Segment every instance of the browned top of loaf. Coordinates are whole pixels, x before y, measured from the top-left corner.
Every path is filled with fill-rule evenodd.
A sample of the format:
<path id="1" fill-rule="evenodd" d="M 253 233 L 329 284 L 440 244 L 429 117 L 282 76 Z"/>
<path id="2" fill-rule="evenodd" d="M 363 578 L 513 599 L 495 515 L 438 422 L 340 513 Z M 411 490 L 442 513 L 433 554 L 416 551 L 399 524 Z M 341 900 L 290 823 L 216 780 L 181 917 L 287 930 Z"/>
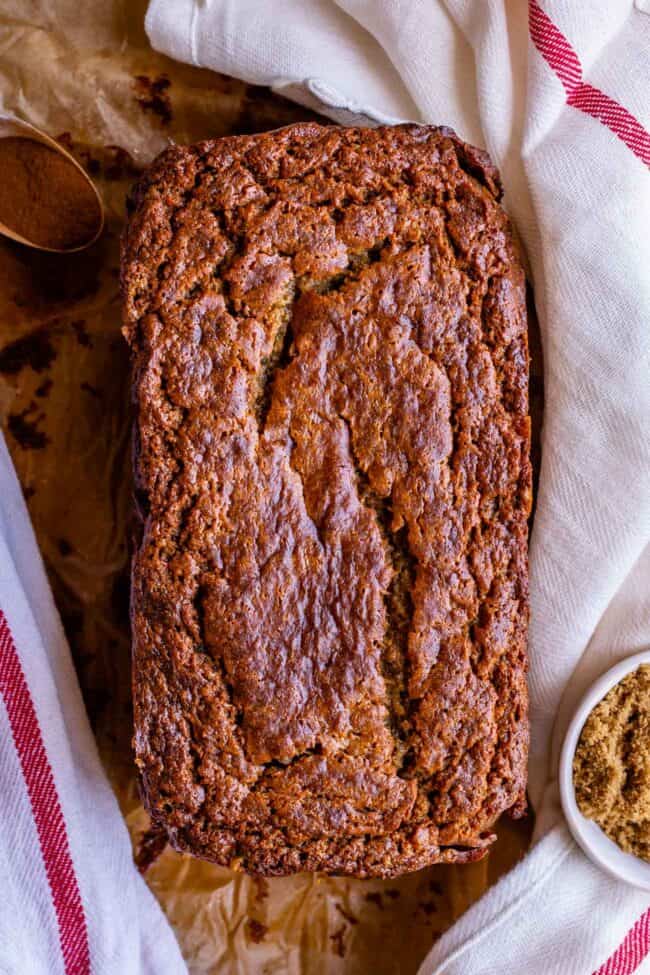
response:
<path id="1" fill-rule="evenodd" d="M 133 571 L 135 746 L 148 808 L 166 826 L 175 847 L 267 875 L 309 869 L 365 875 L 395 875 L 440 860 L 468 860 L 481 855 L 496 816 L 523 805 L 527 743 L 525 660 L 527 605 L 526 525 L 531 501 L 524 278 L 499 201 L 498 177 L 484 154 L 461 143 L 449 130 L 415 126 L 361 130 L 309 124 L 258 136 L 229 138 L 166 151 L 137 187 L 124 247 L 125 332 L 133 350 L 136 415 L 136 481 L 145 527 Z"/>

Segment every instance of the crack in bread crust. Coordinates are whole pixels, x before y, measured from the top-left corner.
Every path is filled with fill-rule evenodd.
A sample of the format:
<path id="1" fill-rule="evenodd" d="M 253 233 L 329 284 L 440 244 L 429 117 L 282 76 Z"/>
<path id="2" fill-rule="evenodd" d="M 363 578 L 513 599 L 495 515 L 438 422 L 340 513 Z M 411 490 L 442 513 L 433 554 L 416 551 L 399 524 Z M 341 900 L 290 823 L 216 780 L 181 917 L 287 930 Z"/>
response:
<path id="1" fill-rule="evenodd" d="M 467 861 L 483 855 L 499 813 L 523 810 L 527 751 L 526 636 L 528 606 L 526 553 L 530 482 L 524 277 L 499 200 L 498 177 L 484 154 L 462 144 L 449 130 L 414 125 L 372 130 L 326 128 L 309 124 L 252 137 L 236 137 L 166 151 L 135 188 L 123 249 L 124 330 L 133 352 L 136 486 L 144 533 L 133 566 L 132 603 L 136 756 L 147 806 L 178 849 L 268 875 L 311 869 L 362 876 L 390 876 L 440 861 Z"/>
<path id="2" fill-rule="evenodd" d="M 408 724 L 409 705 L 407 688 L 408 684 L 407 649 L 409 628 L 413 613 L 411 591 L 414 580 L 416 562 L 408 546 L 408 530 L 405 523 L 397 531 L 392 528 L 393 515 L 388 501 L 373 490 L 366 471 L 361 468 L 352 448 L 351 455 L 354 466 L 360 500 L 372 512 L 385 546 L 388 563 L 391 569 L 391 578 L 384 595 L 386 619 L 382 647 L 382 671 L 386 692 L 389 727 L 395 740 L 394 761 L 398 775 L 408 778 L 411 754 L 408 748 L 409 729 Z M 352 434 L 349 422 L 341 416 L 348 432 L 348 441 L 352 445 Z"/>

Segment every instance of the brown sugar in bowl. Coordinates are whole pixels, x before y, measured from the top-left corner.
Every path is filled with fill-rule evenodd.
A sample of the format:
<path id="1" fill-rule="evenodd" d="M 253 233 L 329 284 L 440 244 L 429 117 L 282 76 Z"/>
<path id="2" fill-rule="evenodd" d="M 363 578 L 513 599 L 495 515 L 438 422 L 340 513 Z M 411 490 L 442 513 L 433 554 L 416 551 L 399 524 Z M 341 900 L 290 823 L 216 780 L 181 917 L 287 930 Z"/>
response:
<path id="1" fill-rule="evenodd" d="M 580 738 L 590 715 L 613 688 L 644 665 L 650 664 L 650 648 L 621 661 L 598 679 L 587 692 L 576 711 L 568 727 L 560 757 L 559 778 L 561 801 L 568 825 L 576 841 L 591 860 L 611 875 L 633 886 L 650 891 L 650 862 L 625 850 L 610 838 L 596 821 L 583 815 L 576 798 L 576 786 L 574 778 L 574 764 Z"/>
<path id="2" fill-rule="evenodd" d="M 595 821 L 621 849 L 650 862 L 650 664 L 643 664 L 616 684 L 592 710 L 582 730 L 574 758 L 574 785 L 577 804 L 584 816 Z"/>

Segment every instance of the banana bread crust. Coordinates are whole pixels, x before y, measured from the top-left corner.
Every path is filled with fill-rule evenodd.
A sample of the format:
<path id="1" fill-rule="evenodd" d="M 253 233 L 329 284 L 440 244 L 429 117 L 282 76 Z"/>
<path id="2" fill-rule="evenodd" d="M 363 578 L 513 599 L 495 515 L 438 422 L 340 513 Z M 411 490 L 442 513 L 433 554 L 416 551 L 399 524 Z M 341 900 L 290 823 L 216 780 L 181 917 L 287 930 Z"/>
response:
<path id="1" fill-rule="evenodd" d="M 448 129 L 410 125 L 364 130 L 301 124 L 263 135 L 234 137 L 166 150 L 135 188 L 123 244 L 124 332 L 133 352 L 135 491 L 143 527 L 131 574 L 136 756 L 147 806 L 177 849 L 265 876 L 311 870 L 358 876 L 392 876 L 438 862 L 477 860 L 494 838 L 490 829 L 501 812 L 524 809 L 528 736 L 526 683 L 527 523 L 531 502 L 525 281 L 500 200 L 499 177 L 485 154 L 464 144 Z"/>

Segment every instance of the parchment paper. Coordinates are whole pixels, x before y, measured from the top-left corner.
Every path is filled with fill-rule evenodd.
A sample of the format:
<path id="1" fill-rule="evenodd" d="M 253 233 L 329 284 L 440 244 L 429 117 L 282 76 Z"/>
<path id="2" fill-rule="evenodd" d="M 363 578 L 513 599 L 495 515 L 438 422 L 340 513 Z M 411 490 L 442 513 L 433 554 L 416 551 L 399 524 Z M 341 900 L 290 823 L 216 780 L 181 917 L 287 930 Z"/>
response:
<path id="1" fill-rule="evenodd" d="M 179 142 L 276 127 L 311 115 L 265 92 L 215 74 L 173 63 L 150 50 L 142 28 L 145 3 L 126 0 L 0 0 L 0 98 L 5 110 L 12 111 L 64 141 L 97 181 L 107 208 L 107 232 L 89 252 L 64 258 L 41 254 L 0 239 L 0 414 L 63 619 L 102 757 L 135 841 L 149 824 L 139 802 L 131 749 L 127 539 L 130 515 L 129 390 L 127 348 L 121 337 L 118 286 L 119 241 L 126 191 L 141 168 L 172 140 Z M 147 880 L 174 926 L 191 973 L 413 973 L 434 939 L 522 853 L 530 834 L 530 821 L 516 826 L 504 820 L 496 845 L 485 862 L 461 867 L 438 867 L 390 882 L 316 878 L 310 875 L 258 882 L 167 850 L 148 871 Z M 541 404 L 541 364 L 535 354 L 532 394 L 537 413 Z"/>

